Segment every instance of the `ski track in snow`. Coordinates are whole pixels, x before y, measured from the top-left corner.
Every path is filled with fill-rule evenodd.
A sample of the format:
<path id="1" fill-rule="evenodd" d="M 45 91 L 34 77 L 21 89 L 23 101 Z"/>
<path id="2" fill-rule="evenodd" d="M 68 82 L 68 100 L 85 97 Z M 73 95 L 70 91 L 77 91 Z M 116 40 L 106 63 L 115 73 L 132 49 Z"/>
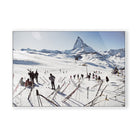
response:
<path id="1" fill-rule="evenodd" d="M 13 80 L 13 106 L 17 106 L 30 107 L 30 106 L 37 107 L 42 106 L 38 102 L 38 98 L 36 94 L 36 88 L 40 94 L 46 97 L 60 107 L 60 106 L 65 107 L 82 107 L 94 99 L 100 84 L 97 80 L 91 78 L 90 81 L 86 78 L 86 66 L 81 65 L 85 62 L 81 60 L 76 63 L 73 58 L 67 58 L 63 55 L 51 56 L 48 54 L 40 54 L 35 52 L 31 54 L 24 51 L 14 51 L 13 55 L 13 71 L 14 75 Z M 122 75 L 118 76 L 111 73 L 112 69 L 108 67 L 93 66 L 92 64 L 87 64 L 87 68 L 89 73 L 93 73 L 93 71 L 99 71 L 103 73 L 97 73 L 98 77 L 100 75 L 103 82 L 98 94 L 100 94 L 105 87 L 103 94 L 96 100 L 93 106 L 100 107 L 120 107 L 125 106 L 125 85 L 123 82 L 124 79 Z M 25 88 L 19 85 L 17 89 L 16 87 L 21 77 L 23 77 L 24 81 L 29 78 L 27 69 L 30 69 L 34 71 L 37 69 L 39 74 L 39 84 L 36 83 L 36 86 L 32 90 L 30 97 L 28 101 L 28 96 L 30 92 L 30 88 L 23 89 Z M 49 75 L 51 73 L 56 77 L 55 81 L 56 89 L 59 84 L 61 87 L 64 83 L 64 86 L 57 93 L 53 99 L 54 94 L 49 96 L 53 91 L 50 84 Z M 40 98 L 43 107 L 47 106 L 48 107 L 54 107 L 56 106 L 43 98 L 41 96 Z M 72 96 L 64 102 L 63 101 L 67 96 L 75 90 L 79 83 L 80 86 Z M 84 78 L 79 80 L 77 77 L 74 80 L 73 75 L 76 74 L 84 74 Z M 108 76 L 110 80 L 108 84 L 104 81 L 106 76 Z M 19 96 L 18 94 L 22 91 L 22 92 Z M 72 79 L 69 77 L 72 76 Z M 89 87 L 89 90 L 86 89 Z M 105 88 L 106 85 L 108 86 Z"/>

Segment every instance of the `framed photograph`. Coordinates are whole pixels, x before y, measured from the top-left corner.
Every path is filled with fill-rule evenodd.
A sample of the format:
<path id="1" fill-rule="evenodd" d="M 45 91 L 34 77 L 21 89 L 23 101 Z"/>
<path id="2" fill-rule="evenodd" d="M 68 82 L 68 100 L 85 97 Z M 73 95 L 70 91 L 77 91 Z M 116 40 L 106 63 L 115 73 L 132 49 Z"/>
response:
<path id="1" fill-rule="evenodd" d="M 85 107 L 125 107 L 125 31 L 13 31 L 13 75 L 13 80 L 12 103 L 13 107 Z"/>

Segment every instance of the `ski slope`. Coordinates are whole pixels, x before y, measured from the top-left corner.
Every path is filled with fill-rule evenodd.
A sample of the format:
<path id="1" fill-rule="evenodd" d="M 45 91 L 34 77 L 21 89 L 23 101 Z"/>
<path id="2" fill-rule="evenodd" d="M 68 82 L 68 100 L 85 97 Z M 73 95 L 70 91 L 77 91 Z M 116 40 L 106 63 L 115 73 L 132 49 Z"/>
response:
<path id="1" fill-rule="evenodd" d="M 70 58 L 63 54 L 56 54 L 37 52 L 31 52 L 14 50 L 13 53 L 13 106 L 26 107 L 40 107 L 38 106 L 47 107 L 57 107 L 55 106 L 62 107 L 120 107 L 125 106 L 125 93 L 124 74 L 115 75 L 111 73 L 112 69 L 104 64 L 101 66 L 99 65 L 100 61 L 95 58 L 95 64 L 93 64 L 93 60 L 89 60 L 88 65 L 84 57 L 79 61 L 75 62 L 74 58 Z M 29 78 L 27 69 L 30 69 L 35 72 L 37 68 L 39 75 L 38 82 L 38 85 L 35 81 L 35 85 L 31 92 L 31 88 L 25 88 L 24 86 L 18 85 L 21 77 L 23 77 L 24 82 Z M 55 84 L 56 88 L 60 87 L 57 91 L 51 90 L 51 84 L 49 78 L 50 72 L 56 77 Z M 98 81 L 92 78 L 89 81 L 86 77 L 87 72 L 92 74 L 94 71 L 98 71 L 95 74 L 101 77 L 102 81 Z M 78 79 L 77 76 L 74 80 L 73 75 L 76 74 L 84 74 L 84 78 Z M 110 81 L 108 83 L 104 80 L 107 75 Z M 36 92 L 37 90 L 42 96 L 38 96 Z M 88 66 L 84 66 L 85 63 Z M 97 64 L 95 67 L 96 62 Z M 72 91 L 77 90 L 74 92 Z M 29 100 L 28 98 L 29 95 Z"/>

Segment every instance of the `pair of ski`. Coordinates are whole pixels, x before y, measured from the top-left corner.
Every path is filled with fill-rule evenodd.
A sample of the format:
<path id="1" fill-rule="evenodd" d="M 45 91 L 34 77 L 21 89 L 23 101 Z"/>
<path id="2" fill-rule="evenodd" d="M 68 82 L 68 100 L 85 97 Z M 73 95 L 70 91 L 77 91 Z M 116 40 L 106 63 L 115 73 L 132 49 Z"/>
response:
<path id="1" fill-rule="evenodd" d="M 51 93 L 47 98 L 48 98 L 52 95 L 54 94 L 53 98 L 51 99 L 54 99 L 57 94 L 62 88 L 65 84 L 65 81 L 60 88 L 60 86 L 58 86 L 58 88 Z"/>
<path id="2" fill-rule="evenodd" d="M 58 106 L 56 103 L 44 96 L 37 91 L 39 90 L 36 90 L 36 94 L 39 102 L 39 107 L 41 103 L 41 106 L 43 106 L 42 103 L 40 96 L 41 97 L 43 98 L 51 104 L 55 106 Z"/>
<path id="3" fill-rule="evenodd" d="M 30 99 L 32 93 L 33 87 L 33 85 L 30 90 L 30 92 L 27 99 L 28 99 L 28 101 L 33 108 L 33 105 Z"/>
<path id="4" fill-rule="evenodd" d="M 66 77 L 61 78 L 60 76 L 60 80 L 59 78 L 58 82 L 61 83 L 65 80 Z"/>
<path id="5" fill-rule="evenodd" d="M 20 82 L 21 81 L 19 81 L 16 87 L 13 92 L 16 92 L 19 86 Z"/>
<path id="6" fill-rule="evenodd" d="M 49 86 L 50 82 L 46 79 L 45 75 L 44 77 L 43 75 L 44 81 L 45 79 Z"/>
<path id="7" fill-rule="evenodd" d="M 73 79 L 71 77 L 71 80 L 75 87 L 77 87 L 77 83 L 80 84 L 83 82 L 81 80 L 81 83 L 79 78 L 78 82 L 75 83 Z"/>
<path id="8" fill-rule="evenodd" d="M 26 87 L 24 88 L 15 96 L 12 98 L 14 99 L 20 95 L 21 95 L 24 90 L 27 90 L 25 89 L 29 87 Z M 32 87 L 28 96 L 28 100 L 31 106 L 33 106 L 33 105 L 30 100 L 30 98 L 32 91 L 33 88 Z"/>
<path id="9" fill-rule="evenodd" d="M 99 84 L 100 83 L 97 84 L 90 88 L 92 89 L 98 86 Z"/>
<path id="10" fill-rule="evenodd" d="M 41 76 L 40 78 L 43 82 L 44 85 L 46 83 L 48 86 L 50 84 L 48 80 L 43 76 L 43 79 Z"/>
<path id="11" fill-rule="evenodd" d="M 62 93 L 69 87 L 70 83 L 70 80 L 69 83 L 67 85 L 61 92 Z"/>
<path id="12" fill-rule="evenodd" d="M 30 88 L 30 87 L 29 85 L 28 87 L 24 87 L 16 96 L 12 97 L 15 98 L 21 94 L 26 88 Z M 33 89 L 34 85 L 32 87 L 31 85 L 31 89 Z"/>
<path id="13" fill-rule="evenodd" d="M 63 94 L 64 91 L 69 87 L 70 83 L 70 80 L 69 82 L 65 88 L 60 92 L 60 91 L 63 87 L 65 85 L 65 81 L 63 84 L 61 87 L 61 88 L 58 89 L 55 93 L 54 97 L 51 99 L 54 99 L 57 94 L 57 93 L 62 94 Z"/>
<path id="14" fill-rule="evenodd" d="M 73 79 L 72 81 L 72 77 L 71 80 L 74 86 L 77 87 L 79 83 L 79 86 L 83 81 L 82 79 L 80 83 L 80 79 L 79 81 L 75 83 Z M 83 88 L 84 89 L 81 85 L 80 88 Z M 83 91 L 81 90 L 79 89 L 79 91 Z"/>
<path id="15" fill-rule="evenodd" d="M 20 95 L 21 95 L 21 93 L 28 87 L 26 87 L 22 89 L 17 95 L 13 97 L 13 99 Z"/>
<path id="16" fill-rule="evenodd" d="M 79 83 L 78 86 L 74 89 L 76 90 L 72 90 L 74 91 L 72 92 L 66 97 L 65 98 L 62 102 L 65 102 L 70 99 L 73 94 L 79 89 L 80 85 Z"/>
<path id="17" fill-rule="evenodd" d="M 100 90 L 103 83 L 103 81 L 101 81 L 100 85 L 95 96 L 93 100 L 89 102 L 85 105 L 83 106 L 89 106 L 87 105 L 93 106 L 94 105 L 94 101 L 95 103 L 99 97 L 101 97 L 104 91 L 108 85 L 105 85 L 105 86 L 101 92 L 101 93 L 102 94 L 98 95 Z"/>
<path id="18" fill-rule="evenodd" d="M 42 106 L 43 106 L 40 96 L 38 90 L 36 90 L 36 94 L 38 102 L 39 107 Z"/>

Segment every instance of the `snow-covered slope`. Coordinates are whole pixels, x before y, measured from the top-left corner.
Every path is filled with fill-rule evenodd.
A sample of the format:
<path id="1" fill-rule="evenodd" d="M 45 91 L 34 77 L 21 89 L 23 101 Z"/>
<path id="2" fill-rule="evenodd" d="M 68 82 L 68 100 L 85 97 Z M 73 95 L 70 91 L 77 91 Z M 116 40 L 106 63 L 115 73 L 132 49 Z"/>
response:
<path id="1" fill-rule="evenodd" d="M 108 67 L 103 66 L 99 66 L 99 61 L 98 57 L 94 57 L 92 59 L 90 54 L 87 54 L 87 58 L 83 55 L 84 56 L 80 61 L 75 62 L 73 58 L 67 58 L 65 54 L 57 54 L 51 57 L 51 53 L 46 53 L 38 52 L 30 53 L 26 51 L 20 51 L 14 50 L 13 53 L 13 100 L 14 106 L 55 106 L 55 105 L 50 102 L 42 97 L 40 97 L 42 105 L 39 102 L 38 98 L 36 94 L 36 90 L 38 90 L 40 94 L 44 96 L 53 102 L 58 106 L 64 106 L 68 107 L 72 106 L 76 106 L 80 107 L 85 106 L 94 99 L 98 89 L 100 88 L 98 95 L 103 94 L 94 101 L 92 106 L 125 106 L 125 93 L 124 84 L 123 79 L 124 81 L 124 75 L 117 76 L 111 73 L 112 69 Z M 24 89 L 25 87 L 17 84 L 22 76 L 24 81 L 29 78 L 27 69 L 30 69 L 34 71 L 37 69 L 39 75 L 38 79 L 39 83 L 34 82 L 36 84 L 32 91 L 28 88 Z M 63 86 L 61 90 L 56 94 L 51 95 L 53 91 L 50 84 L 49 75 L 51 72 L 56 78 L 55 85 L 57 89 L 58 85 Z M 103 81 L 101 88 L 100 89 L 101 82 L 91 77 L 89 81 L 86 77 L 87 72 L 89 73 L 93 73 L 96 71 L 95 75 L 100 76 Z M 78 84 L 80 84 L 80 88 L 71 96 L 72 97 L 65 102 L 62 101 L 69 95 L 77 88 Z M 84 74 L 84 78 L 82 79 L 77 78 L 77 74 L 82 75 L 80 74 Z M 105 79 L 106 76 L 108 76 L 110 81 L 107 83 Z M 89 62 L 95 58 L 95 63 Z M 81 63 L 86 63 L 87 65 L 86 67 Z M 76 78 L 73 77 L 74 74 L 76 74 Z M 30 94 L 29 100 L 27 99 Z M 94 54 L 94 56 L 98 56 Z M 90 106 L 92 105 L 87 105 Z"/>

